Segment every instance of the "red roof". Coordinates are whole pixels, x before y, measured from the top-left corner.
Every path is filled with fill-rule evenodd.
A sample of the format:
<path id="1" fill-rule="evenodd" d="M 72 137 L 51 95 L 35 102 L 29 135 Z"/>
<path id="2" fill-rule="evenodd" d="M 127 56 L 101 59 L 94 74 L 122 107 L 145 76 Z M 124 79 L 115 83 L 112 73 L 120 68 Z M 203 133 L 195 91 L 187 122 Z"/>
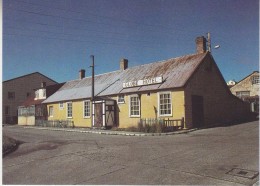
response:
<path id="1" fill-rule="evenodd" d="M 20 106 L 23 106 L 28 107 L 28 106 L 41 104 L 45 99 L 42 99 L 34 100 L 34 96 L 31 96 L 27 98 Z"/>

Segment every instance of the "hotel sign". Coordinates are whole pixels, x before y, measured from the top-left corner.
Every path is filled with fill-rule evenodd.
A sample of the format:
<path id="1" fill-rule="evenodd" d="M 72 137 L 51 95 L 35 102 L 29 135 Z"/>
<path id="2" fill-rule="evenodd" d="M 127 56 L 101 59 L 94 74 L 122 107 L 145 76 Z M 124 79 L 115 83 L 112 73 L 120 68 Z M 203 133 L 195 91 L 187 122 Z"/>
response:
<path id="1" fill-rule="evenodd" d="M 147 78 L 140 80 L 136 80 L 128 82 L 123 83 L 123 88 L 127 88 L 131 87 L 142 86 L 155 84 L 162 83 L 163 79 L 161 76 L 159 77 Z"/>

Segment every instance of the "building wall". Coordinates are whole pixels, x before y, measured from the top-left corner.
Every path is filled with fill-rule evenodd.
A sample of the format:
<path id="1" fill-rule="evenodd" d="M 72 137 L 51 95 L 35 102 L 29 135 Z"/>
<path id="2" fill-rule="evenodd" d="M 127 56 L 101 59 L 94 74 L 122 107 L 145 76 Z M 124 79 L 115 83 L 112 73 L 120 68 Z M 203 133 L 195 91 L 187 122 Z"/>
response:
<path id="1" fill-rule="evenodd" d="M 190 79 L 185 87 L 185 108 L 186 112 L 185 116 L 187 128 L 193 128 L 192 111 L 192 105 L 191 96 L 196 95 L 203 96 L 204 102 L 203 106 L 204 108 L 204 122 L 206 126 L 218 124 L 223 124 L 223 123 L 242 119 L 248 115 L 249 111 L 249 105 L 236 97 L 232 95 L 225 82 L 218 68 L 215 63 L 208 54 L 204 61 Z"/>
<path id="2" fill-rule="evenodd" d="M 258 95 L 259 97 L 259 84 L 252 84 L 252 77 L 255 76 L 259 76 L 259 72 L 255 72 L 253 73 L 249 76 L 245 78 L 245 79 L 241 81 L 237 84 L 230 88 L 230 89 L 232 93 L 232 94 L 236 95 L 236 92 L 243 91 L 250 91 L 250 96 L 254 96 Z"/>
<path id="3" fill-rule="evenodd" d="M 125 128 L 129 127 L 134 126 L 136 127 L 141 118 L 151 118 L 156 119 L 154 118 L 169 119 L 181 119 L 184 115 L 184 90 L 172 90 L 170 91 L 161 91 L 164 92 L 170 92 L 172 100 L 172 116 L 159 116 L 158 101 L 158 96 L 159 98 L 158 92 L 150 92 L 150 96 L 146 93 L 140 94 L 140 117 L 130 117 L 129 109 L 129 105 L 130 95 L 125 95 L 125 103 L 118 103 L 116 106 L 116 125 L 120 128 Z M 53 106 L 53 117 L 48 117 L 48 120 L 72 120 L 75 127 L 91 127 L 91 118 L 83 118 L 83 100 L 72 101 L 73 109 L 73 117 L 70 119 L 67 118 L 67 105 L 65 102 L 63 111 L 59 109 L 59 103 L 48 104 L 48 112 L 50 106 Z M 116 96 L 111 96 L 112 99 L 116 100 L 119 98 Z M 137 94 L 132 94 L 135 95 Z"/>
<path id="4" fill-rule="evenodd" d="M 39 73 L 35 73 L 16 78 L 11 80 L 5 81 L 3 82 L 2 103 L 2 108 L 3 110 L 2 115 L 3 119 L 2 123 L 8 123 L 17 124 L 17 116 L 18 118 L 17 112 L 18 106 L 19 106 L 26 100 L 28 96 L 27 97 L 28 94 L 33 95 L 34 93 L 34 89 L 38 88 L 41 86 L 41 82 L 46 82 L 47 85 L 51 85 L 56 84 L 56 82 Z M 8 99 L 8 92 L 15 92 L 15 98 L 13 99 Z M 8 109 L 5 108 L 8 107 L 9 109 L 9 113 L 4 112 Z"/>
<path id="5" fill-rule="evenodd" d="M 85 100 L 75 100 L 77 101 L 72 101 L 72 118 L 67 118 L 67 103 L 69 102 L 63 102 L 63 109 L 60 109 L 59 103 L 47 104 L 48 112 L 49 114 L 49 107 L 52 106 L 53 106 L 53 116 L 48 116 L 48 120 L 69 120 L 73 121 L 75 127 L 91 127 L 91 117 L 87 118 L 84 118 L 83 115 L 84 108 L 83 107 L 83 101 Z M 90 108 L 90 112 L 92 109 L 93 108 Z"/>

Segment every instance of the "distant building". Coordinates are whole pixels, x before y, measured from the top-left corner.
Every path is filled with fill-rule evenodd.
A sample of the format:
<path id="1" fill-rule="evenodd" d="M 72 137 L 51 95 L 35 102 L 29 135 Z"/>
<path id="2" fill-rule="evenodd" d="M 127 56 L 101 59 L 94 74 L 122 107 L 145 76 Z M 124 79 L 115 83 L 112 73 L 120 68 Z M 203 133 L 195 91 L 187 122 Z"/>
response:
<path id="1" fill-rule="evenodd" d="M 254 112 L 259 112 L 259 73 L 258 71 L 254 71 L 254 72 L 247 76 L 232 87 L 230 89 L 232 93 L 233 94 L 241 99 L 250 103 L 251 105 L 251 111 Z"/>
<path id="2" fill-rule="evenodd" d="M 39 87 L 40 83 L 44 82 L 47 84 L 45 85 L 50 85 L 57 84 L 57 82 L 53 80 L 38 72 L 34 72 L 36 73 L 33 73 L 22 76 L 12 79 L 3 82 L 2 105 L 2 119 L 4 124 L 17 124 L 18 120 L 18 106 L 19 106 L 29 97 L 33 95 L 34 95 L 34 89 L 40 88 Z"/>
<path id="3" fill-rule="evenodd" d="M 48 116 L 47 107 L 45 104 L 42 104 L 43 101 L 57 91 L 64 83 L 51 85 L 47 86 L 45 82 L 41 82 L 41 87 L 36 89 L 34 94 L 26 99 L 18 108 L 18 125 L 34 125 L 38 122 L 42 122 L 43 120 L 47 120 Z"/>
<path id="4" fill-rule="evenodd" d="M 249 104 L 232 95 L 221 73 L 210 52 L 206 51 L 206 40 L 203 36 L 196 39 L 196 45 L 197 53 L 134 67 L 128 68 L 128 60 L 124 59 L 120 60 L 120 69 L 116 71 L 95 76 L 95 96 L 93 100 L 91 98 L 91 84 L 92 78 L 81 75 L 79 79 L 66 82 L 58 91 L 42 102 L 47 105 L 49 114 L 48 120 L 69 120 L 73 122 L 76 127 L 115 127 L 125 128 L 135 126 L 142 120 L 157 119 L 171 121 L 179 120 L 183 122 L 183 128 L 204 127 L 242 119 L 246 117 L 250 112 Z"/>

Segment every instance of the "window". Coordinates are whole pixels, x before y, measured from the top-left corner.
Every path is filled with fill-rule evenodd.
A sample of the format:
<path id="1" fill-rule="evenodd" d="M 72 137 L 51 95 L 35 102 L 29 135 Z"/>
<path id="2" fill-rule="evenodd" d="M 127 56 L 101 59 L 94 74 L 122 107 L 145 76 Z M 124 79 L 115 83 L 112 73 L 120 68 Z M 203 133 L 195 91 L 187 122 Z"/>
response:
<path id="1" fill-rule="evenodd" d="M 50 106 L 49 109 L 49 117 L 53 117 L 53 106 Z"/>
<path id="2" fill-rule="evenodd" d="M 62 110 L 64 109 L 64 105 L 63 102 L 60 102 L 59 105 L 59 109 Z"/>
<path id="3" fill-rule="evenodd" d="M 118 98 L 118 103 L 125 103 L 124 95 L 119 95 Z"/>
<path id="4" fill-rule="evenodd" d="M 43 93 L 43 98 L 46 98 L 46 89 L 43 89 L 42 92 L 43 92 L 42 95 Z"/>
<path id="5" fill-rule="evenodd" d="M 8 92 L 8 99 L 13 100 L 15 99 L 15 92 Z"/>
<path id="6" fill-rule="evenodd" d="M 241 98 L 242 97 L 250 96 L 250 91 L 238 91 L 237 93 L 236 91 L 236 96 Z"/>
<path id="7" fill-rule="evenodd" d="M 31 95 L 30 92 L 27 92 L 26 97 L 29 97 Z"/>
<path id="8" fill-rule="evenodd" d="M 39 99 L 39 91 L 37 91 L 39 90 L 35 91 L 35 99 Z"/>
<path id="9" fill-rule="evenodd" d="M 130 96 L 130 117 L 140 117 L 140 101 L 138 95 L 134 95 L 136 96 Z"/>
<path id="10" fill-rule="evenodd" d="M 68 102 L 67 105 L 67 118 L 72 118 L 72 102 Z"/>
<path id="11" fill-rule="evenodd" d="M 171 116 L 172 114 L 171 96 L 171 94 L 169 93 L 160 93 L 159 96 L 159 112 L 160 116 Z"/>
<path id="12" fill-rule="evenodd" d="M 89 118 L 90 116 L 90 101 L 84 101 L 83 104 L 84 110 L 83 108 L 84 112 L 84 118 Z"/>
<path id="13" fill-rule="evenodd" d="M 5 115 L 9 115 L 10 114 L 10 110 L 9 106 L 5 106 Z"/>
<path id="14" fill-rule="evenodd" d="M 252 79 L 252 84 L 259 84 L 259 76 L 253 76 Z"/>

